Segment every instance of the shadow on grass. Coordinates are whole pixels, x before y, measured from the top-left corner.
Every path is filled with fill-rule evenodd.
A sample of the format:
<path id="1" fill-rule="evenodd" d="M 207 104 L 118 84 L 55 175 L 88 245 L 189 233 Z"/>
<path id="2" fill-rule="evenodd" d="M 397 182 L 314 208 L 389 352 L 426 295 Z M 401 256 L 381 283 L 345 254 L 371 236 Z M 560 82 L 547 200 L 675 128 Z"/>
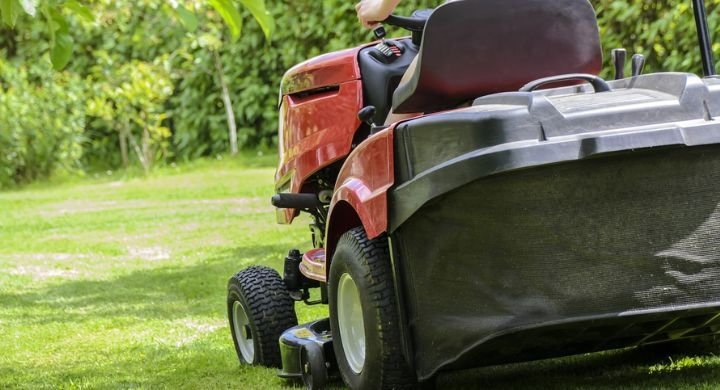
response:
<path id="1" fill-rule="evenodd" d="M 271 265 L 279 266 L 286 249 L 285 245 L 258 245 L 225 251 L 199 264 L 136 271 L 107 281 L 72 280 L 28 293 L 0 295 L 3 307 L 31 308 L 38 304 L 44 310 L 29 310 L 11 321 L 27 330 L 40 323 L 78 323 L 122 318 L 172 320 L 195 316 L 225 319 L 225 291 L 228 278 L 240 269 L 251 264 L 266 263 L 263 259 L 274 258 Z M 707 364 L 691 365 L 650 373 L 651 367 L 687 356 L 707 357 L 718 352 L 717 343 L 685 343 L 680 345 L 611 352 L 528 363 L 484 368 L 443 375 L 438 380 L 438 388 L 461 389 L 614 388 L 662 388 L 711 387 L 720 382 L 720 361 L 706 359 Z M 176 384 L 188 387 L 224 388 L 231 385 L 246 389 L 275 388 L 293 385 L 276 378 L 274 370 L 239 366 L 227 330 L 224 326 L 186 345 L 133 347 L 132 353 L 90 366 L 58 366 L 46 373 L 55 381 L 89 379 L 99 387 L 136 386 L 170 386 Z M 18 375 L 30 367 L 18 365 Z"/>
<path id="2" fill-rule="evenodd" d="M 32 332 L 36 325 L 54 323 L 95 327 L 94 322 L 110 321 L 121 329 L 128 323 L 141 323 L 145 320 L 170 321 L 193 317 L 203 317 L 225 322 L 226 281 L 240 269 L 253 264 L 279 266 L 287 249 L 285 244 L 235 248 L 222 252 L 199 264 L 134 271 L 107 281 L 70 280 L 26 293 L 12 294 L 0 294 L 0 311 L 17 308 L 22 314 L 9 319 L 13 326 L 27 334 Z M 16 362 L 8 366 L 0 362 L 0 386 L 21 383 L 31 388 L 64 383 L 84 384 L 96 388 L 148 387 L 189 388 L 228 388 L 259 389 L 292 386 L 293 382 L 286 382 L 277 377 L 272 369 L 239 366 L 227 325 L 176 345 L 163 345 L 154 341 L 163 334 L 144 336 L 149 344 L 115 345 L 116 353 L 89 365 L 83 358 L 76 362 L 72 359 L 40 366 L 30 361 Z M 79 354 L 85 347 L 79 346 Z"/>
<path id="3" fill-rule="evenodd" d="M 108 280 L 70 280 L 27 293 L 11 294 L 0 294 L 0 301 L 3 307 L 27 308 L 22 317 L 12 319 L 21 326 L 52 322 L 65 323 L 81 323 L 102 318 L 125 317 L 169 320 L 198 315 L 215 315 L 225 310 L 226 283 L 233 274 L 246 266 L 263 263 L 257 259 L 267 259 L 269 255 L 278 258 L 269 266 L 279 266 L 286 248 L 282 245 L 258 245 L 251 247 L 237 248 L 223 252 L 198 264 L 187 266 L 172 266 L 136 271 Z M 33 310 L 34 306 L 44 310 Z"/>

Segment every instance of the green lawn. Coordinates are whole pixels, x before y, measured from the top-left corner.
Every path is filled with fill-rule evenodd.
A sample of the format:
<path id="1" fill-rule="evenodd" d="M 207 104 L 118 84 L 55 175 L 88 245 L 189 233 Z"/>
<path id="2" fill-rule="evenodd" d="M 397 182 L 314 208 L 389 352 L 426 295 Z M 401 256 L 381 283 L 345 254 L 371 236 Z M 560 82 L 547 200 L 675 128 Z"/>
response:
<path id="1" fill-rule="evenodd" d="M 271 369 L 239 367 L 226 322 L 225 291 L 227 279 L 236 271 L 250 264 L 264 264 L 279 268 L 288 248 L 308 249 L 305 218 L 293 227 L 276 225 L 269 199 L 272 193 L 272 158 L 264 157 L 261 164 L 246 156 L 239 159 L 198 163 L 178 168 L 162 168 L 148 178 L 122 178 L 116 173 L 101 177 L 32 186 L 22 190 L 0 193 L 0 388 L 224 388 L 257 389 L 279 388 L 291 385 L 277 378 Z M 669 355 L 660 350 L 622 351 L 469 371 L 440 377 L 440 388 L 620 388 L 720 388 L 720 358 L 712 354 L 716 346 L 704 344 Z M 300 322 L 323 316 L 325 309 L 299 307 Z"/>

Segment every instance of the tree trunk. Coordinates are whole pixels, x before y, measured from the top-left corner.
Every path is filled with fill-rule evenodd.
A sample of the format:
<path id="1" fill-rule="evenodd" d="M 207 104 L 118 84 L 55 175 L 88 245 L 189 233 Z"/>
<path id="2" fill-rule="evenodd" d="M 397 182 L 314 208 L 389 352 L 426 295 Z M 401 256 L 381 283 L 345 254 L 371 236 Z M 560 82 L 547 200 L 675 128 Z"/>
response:
<path id="1" fill-rule="evenodd" d="M 229 135 L 231 155 L 236 155 L 238 152 L 237 129 L 232 103 L 229 92 L 228 86 L 225 80 L 224 73 L 221 61 L 220 56 L 217 50 L 212 50 L 218 78 L 222 91 L 222 98 L 225 108 L 227 118 Z"/>
<path id="2" fill-rule="evenodd" d="M 126 123 L 123 127 L 123 132 L 136 154 L 146 174 L 149 172 L 151 165 L 152 161 L 146 158 L 147 154 L 146 146 L 147 142 L 145 138 L 145 131 L 141 140 L 142 145 L 138 145 L 137 139 L 131 134 L 129 124 Z"/>
<path id="3" fill-rule="evenodd" d="M 123 168 L 128 168 L 129 164 L 128 147 L 128 143 L 127 136 L 124 131 L 119 133 L 120 148 Z"/>
<path id="4" fill-rule="evenodd" d="M 145 173 L 148 173 L 152 165 L 153 160 L 152 151 L 152 146 L 150 142 L 150 134 L 146 126 L 143 127 L 142 142 L 142 152 L 144 157 L 143 160 L 145 162 L 144 166 L 145 170 Z"/>

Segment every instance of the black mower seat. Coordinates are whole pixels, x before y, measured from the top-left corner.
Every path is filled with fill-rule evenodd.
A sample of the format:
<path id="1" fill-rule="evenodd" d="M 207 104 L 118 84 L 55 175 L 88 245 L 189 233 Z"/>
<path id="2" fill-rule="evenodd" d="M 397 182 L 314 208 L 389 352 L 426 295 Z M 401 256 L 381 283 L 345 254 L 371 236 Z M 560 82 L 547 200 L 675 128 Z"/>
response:
<path id="1" fill-rule="evenodd" d="M 427 21 L 416 68 L 408 82 L 400 84 L 393 95 L 393 111 L 399 113 L 432 112 L 452 108 L 477 97 L 493 93 L 517 90 L 530 81 L 549 76 L 572 73 L 598 74 L 602 65 L 602 52 L 595 12 L 588 0 L 461 0 L 448 3 L 436 9 Z"/>

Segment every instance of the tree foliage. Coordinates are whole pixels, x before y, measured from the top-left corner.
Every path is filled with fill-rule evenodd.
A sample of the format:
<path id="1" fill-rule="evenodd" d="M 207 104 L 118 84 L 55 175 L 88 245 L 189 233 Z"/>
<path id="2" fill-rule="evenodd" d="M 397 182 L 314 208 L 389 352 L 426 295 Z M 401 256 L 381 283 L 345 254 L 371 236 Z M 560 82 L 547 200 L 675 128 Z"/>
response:
<path id="1" fill-rule="evenodd" d="M 85 124 L 84 98 L 86 94 L 84 83 L 78 76 L 70 73 L 53 73 L 49 63 L 30 64 L 17 66 L 0 60 L 0 84 L 2 88 L 0 95 L 0 189 L 17 183 L 25 183 L 48 175 L 52 172 L 58 170 L 73 172 L 81 170 L 82 147 Z"/>
<path id="2" fill-rule="evenodd" d="M 167 117 L 164 105 L 173 92 L 173 85 L 168 71 L 159 63 L 151 63 L 135 60 L 122 64 L 118 69 L 109 64 L 110 56 L 104 53 L 105 62 L 99 65 L 111 67 L 112 77 L 102 77 L 103 72 L 94 72 L 100 76 L 91 77 L 93 90 L 87 102 L 87 115 L 98 120 L 100 127 L 116 131 L 120 141 L 120 149 L 123 165 L 127 166 L 129 162 L 129 154 L 128 147 L 132 149 L 143 168 L 148 171 L 155 161 L 162 160 L 167 156 L 170 136 L 170 129 L 165 125 Z"/>
<path id="3" fill-rule="evenodd" d="M 5 27 L 0 30 L 0 47 L 4 55 L 3 82 L 0 98 L 16 106 L 1 108 L 8 116 L 0 119 L 0 166 L 7 181 L 29 180 L 61 166 L 70 169 L 113 169 L 127 163 L 149 166 L 153 163 L 188 159 L 228 152 L 232 140 L 231 121 L 236 125 L 237 144 L 241 147 L 267 147 L 276 144 L 278 84 L 283 73 L 294 64 L 316 55 L 361 44 L 373 39 L 369 32 L 361 29 L 355 17 L 353 0 L 189 0 L 137 0 L 130 2 L 110 0 L 0 0 L 0 12 Z M 605 52 L 623 46 L 631 53 L 644 53 L 648 58 L 647 71 L 700 71 L 700 62 L 690 1 L 648 0 L 591 0 L 597 10 Z M 37 134 L 43 131 L 42 137 L 68 137 L 57 144 L 73 146 L 47 163 L 25 156 L 28 142 L 12 134 Z M 720 57 L 720 0 L 706 0 L 715 51 Z M 397 13 L 409 14 L 413 8 L 435 7 L 440 1 L 404 1 Z M 52 114 L 39 113 L 33 119 L 17 117 L 32 110 L 73 114 L 57 128 Z M 58 84 L 77 95 L 63 99 Z M 52 74 L 49 63 L 63 71 Z M 28 92 L 19 93 L 19 82 Z M 39 167 L 28 169 L 31 161 Z M 123 136 L 127 143 L 124 157 Z M 392 34 L 404 33 L 391 28 Z"/>
<path id="4" fill-rule="evenodd" d="M 635 0 L 629 1 L 607 0 L 593 0 L 599 17 L 602 38 L 606 51 L 618 47 L 626 47 L 630 53 L 642 53 L 649 59 L 646 72 L 673 71 L 691 72 L 700 74 L 702 69 L 696 29 L 693 16 L 692 2 L 688 0 L 677 1 L 663 0 Z M 720 0 L 706 0 L 709 29 L 711 33 L 716 60 L 720 59 Z"/>
<path id="5" fill-rule="evenodd" d="M 65 14 L 72 14 L 90 21 L 94 21 L 94 15 L 89 7 L 74 0 L 0 0 L 0 15 L 5 25 L 14 28 L 18 19 L 23 13 L 35 18 L 39 11 L 45 18 L 50 45 L 50 58 L 55 68 L 59 70 L 64 68 L 72 56 L 74 44 L 73 36 L 70 32 L 70 25 Z M 213 9 L 221 15 L 231 31 L 233 37 L 236 41 L 240 36 L 243 20 L 238 10 L 232 0 L 208 0 Z M 264 0 L 240 0 L 243 6 L 247 8 L 260 25 L 268 39 L 274 27 L 274 22 L 266 10 Z M 196 30 L 198 23 L 195 12 L 201 9 L 201 3 L 191 2 L 191 9 L 176 0 L 170 0 L 171 5 L 178 17 L 190 31 Z"/>

